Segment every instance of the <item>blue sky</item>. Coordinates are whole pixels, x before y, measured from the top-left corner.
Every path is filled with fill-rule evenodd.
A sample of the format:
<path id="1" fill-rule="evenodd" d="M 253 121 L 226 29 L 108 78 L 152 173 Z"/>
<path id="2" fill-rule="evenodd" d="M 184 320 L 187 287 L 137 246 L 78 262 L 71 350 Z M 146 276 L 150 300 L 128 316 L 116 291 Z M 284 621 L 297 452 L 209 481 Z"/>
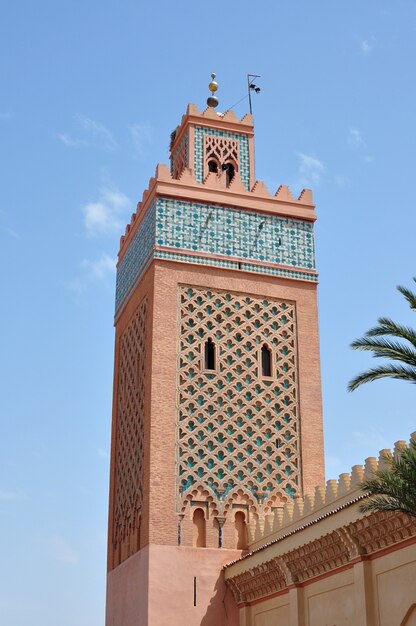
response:
<path id="1" fill-rule="evenodd" d="M 416 4 L 415 0 L 276 1 L 214 3 L 159 0 L 155 5 L 138 1 L 18 1 L 1 3 L 0 36 L 0 230 L 2 305 L 0 480 L 1 567 L 0 582 L 0 622 L 9 626 L 98 626 L 104 623 L 106 529 L 113 356 L 114 264 L 120 235 L 158 162 L 166 162 L 170 134 L 190 101 L 204 108 L 210 71 L 217 71 L 221 111 L 244 97 L 247 71 L 260 74 L 262 91 L 254 100 L 257 175 L 274 192 L 279 184 L 289 184 L 297 194 L 303 186 L 313 187 L 319 221 L 316 227 L 325 434 L 328 479 L 415 431 L 414 386 L 392 381 L 374 383 L 348 395 L 347 380 L 370 364 L 370 357 L 352 352 L 348 344 L 384 315 L 414 325 L 416 320 L 394 287 L 401 283 L 410 285 L 415 269 L 415 113 Z M 246 100 L 234 109 L 243 116 L 247 109 Z"/>

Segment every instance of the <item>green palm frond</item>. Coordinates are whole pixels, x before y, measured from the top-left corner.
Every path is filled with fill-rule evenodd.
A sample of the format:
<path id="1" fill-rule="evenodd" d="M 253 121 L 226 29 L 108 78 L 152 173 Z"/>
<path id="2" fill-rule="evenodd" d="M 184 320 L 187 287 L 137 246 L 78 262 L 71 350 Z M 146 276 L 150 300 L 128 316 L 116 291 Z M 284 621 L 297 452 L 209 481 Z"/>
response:
<path id="1" fill-rule="evenodd" d="M 411 328 L 397 324 L 388 318 L 379 318 L 378 321 L 379 325 L 370 329 L 366 333 L 366 337 L 383 336 L 390 336 L 406 340 L 412 344 L 416 349 L 416 332 Z"/>
<path id="2" fill-rule="evenodd" d="M 354 391 L 362 384 L 384 378 L 391 378 L 409 381 L 416 384 L 416 372 L 415 368 L 396 365 L 391 364 L 370 369 L 360 374 L 351 380 L 348 385 L 348 391 Z"/>
<path id="3" fill-rule="evenodd" d="M 361 505 L 360 510 L 364 512 L 379 511 L 398 511 L 416 517 L 416 441 L 412 440 L 409 446 L 402 449 L 393 455 L 387 455 L 385 459 L 387 467 L 383 470 L 376 471 L 373 478 L 364 481 L 359 485 L 363 491 L 369 494 L 369 498 Z"/>
<path id="4" fill-rule="evenodd" d="M 356 340 L 351 344 L 352 349 L 372 351 L 374 357 L 389 358 L 401 361 L 409 365 L 416 367 L 416 350 L 412 347 L 407 346 L 390 339 L 368 337 L 364 337 Z"/>
<path id="5" fill-rule="evenodd" d="M 373 357 L 387 359 L 390 363 L 370 369 L 353 378 L 348 385 L 348 390 L 352 391 L 365 383 L 388 377 L 416 383 L 416 331 L 412 328 L 397 324 L 393 320 L 384 317 L 378 319 L 378 325 L 372 328 L 361 338 L 355 340 L 351 345 L 354 350 L 371 351 Z M 399 291 L 406 299 L 412 309 L 416 311 L 416 294 L 404 287 L 398 286 Z M 416 282 L 416 278 L 412 279 Z"/>
<path id="6" fill-rule="evenodd" d="M 408 302 L 412 310 L 416 310 L 416 294 L 411 291 L 405 287 L 401 286 L 398 286 L 397 289 L 406 299 Z M 416 282 L 416 277 L 413 277 L 413 281 Z"/>

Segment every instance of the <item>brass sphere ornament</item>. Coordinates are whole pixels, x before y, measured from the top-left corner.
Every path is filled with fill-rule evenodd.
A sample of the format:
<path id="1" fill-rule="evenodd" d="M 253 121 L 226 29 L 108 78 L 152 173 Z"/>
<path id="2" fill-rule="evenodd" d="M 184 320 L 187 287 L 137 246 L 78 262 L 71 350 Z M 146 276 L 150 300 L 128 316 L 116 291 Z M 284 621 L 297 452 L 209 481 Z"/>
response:
<path id="1" fill-rule="evenodd" d="M 207 102 L 208 106 L 214 108 L 218 106 L 219 102 L 217 98 L 214 94 L 218 89 L 218 84 L 215 80 L 216 74 L 213 72 L 211 75 L 212 80 L 209 85 L 209 91 L 210 89 L 212 96 L 208 97 Z"/>

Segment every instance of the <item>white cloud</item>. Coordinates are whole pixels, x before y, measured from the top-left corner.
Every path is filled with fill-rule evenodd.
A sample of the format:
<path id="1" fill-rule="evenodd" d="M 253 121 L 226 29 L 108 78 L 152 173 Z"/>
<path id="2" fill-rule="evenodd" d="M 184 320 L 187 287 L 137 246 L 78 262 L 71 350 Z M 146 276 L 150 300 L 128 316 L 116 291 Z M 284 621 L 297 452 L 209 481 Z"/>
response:
<path id="1" fill-rule="evenodd" d="M 354 149 L 366 148 L 366 144 L 364 140 L 361 132 L 356 128 L 351 127 L 349 130 L 348 141 L 349 146 Z"/>
<path id="2" fill-rule="evenodd" d="M 349 177 L 341 174 L 337 175 L 336 175 L 334 179 L 336 185 L 340 187 L 345 187 L 349 185 L 350 184 L 350 180 Z"/>
<path id="3" fill-rule="evenodd" d="M 91 280 L 101 280 L 105 279 L 107 275 L 115 273 L 116 269 L 116 259 L 111 257 L 108 254 L 104 253 L 97 259 L 92 261 L 92 260 L 85 259 L 81 262 L 81 266 L 85 269 L 87 277 Z"/>
<path id="4" fill-rule="evenodd" d="M 79 555 L 69 544 L 65 539 L 58 535 L 51 536 L 50 543 L 52 553 L 55 559 L 68 564 L 75 565 L 79 563 L 80 559 Z"/>
<path id="5" fill-rule="evenodd" d="M 84 140 L 77 138 L 73 138 L 69 135 L 65 133 L 61 133 L 56 135 L 57 137 L 65 146 L 74 148 L 88 145 L 88 143 Z"/>
<path id="6" fill-rule="evenodd" d="M 135 152 L 137 156 L 141 157 L 145 156 L 148 148 L 153 142 L 153 133 L 151 127 L 146 124 L 142 124 L 136 123 L 137 124 L 130 125 L 129 129 Z"/>
<path id="7" fill-rule="evenodd" d="M 92 236 L 117 233 L 122 231 L 123 225 L 123 217 L 131 205 L 130 200 L 123 193 L 116 189 L 104 188 L 100 190 L 98 201 L 85 204 L 82 209 L 84 214 L 84 223 L 88 234 Z"/>
<path id="8" fill-rule="evenodd" d="M 370 441 L 372 447 L 376 449 L 387 449 L 390 447 L 390 443 L 387 439 L 383 433 L 373 427 L 369 427 L 367 431 L 356 431 L 352 432 L 351 443 L 353 448 L 359 447 L 368 448 Z"/>
<path id="9" fill-rule="evenodd" d="M 368 147 L 364 139 L 361 131 L 356 128 L 352 127 L 349 130 L 349 132 L 347 140 L 349 145 L 351 149 L 358 151 L 362 154 Z M 370 154 L 361 155 L 365 163 L 369 163 L 373 161 L 373 156 Z"/>
<path id="10" fill-rule="evenodd" d="M 318 185 L 325 170 L 325 166 L 322 161 L 310 155 L 298 151 L 297 155 L 299 159 L 299 173 L 298 184 L 304 186 Z"/>
<path id="11" fill-rule="evenodd" d="M 105 148 L 111 150 L 117 149 L 117 143 L 111 132 L 101 123 L 92 119 L 80 114 L 76 116 L 76 119 L 81 126 L 84 131 L 99 143 Z"/>
<path id="12" fill-rule="evenodd" d="M 4 227 L 4 231 L 11 237 L 15 239 L 20 239 L 20 234 L 16 231 L 13 229 L 9 227 Z"/>
<path id="13" fill-rule="evenodd" d="M 361 46 L 361 50 L 364 55 L 367 55 L 372 52 L 376 44 L 376 39 L 373 35 L 368 39 L 362 40 L 360 44 Z"/>
<path id="14" fill-rule="evenodd" d="M 0 501 L 7 501 L 20 499 L 23 495 L 18 491 L 12 491 L 0 490 Z"/>
<path id="15" fill-rule="evenodd" d="M 103 282 L 110 276 L 115 274 L 116 270 L 116 259 L 111 257 L 107 253 L 102 253 L 101 256 L 94 260 L 88 259 L 83 259 L 80 264 L 81 272 L 79 276 L 66 283 L 66 286 L 75 294 L 79 297 L 86 292 L 90 284 L 98 282 Z"/>

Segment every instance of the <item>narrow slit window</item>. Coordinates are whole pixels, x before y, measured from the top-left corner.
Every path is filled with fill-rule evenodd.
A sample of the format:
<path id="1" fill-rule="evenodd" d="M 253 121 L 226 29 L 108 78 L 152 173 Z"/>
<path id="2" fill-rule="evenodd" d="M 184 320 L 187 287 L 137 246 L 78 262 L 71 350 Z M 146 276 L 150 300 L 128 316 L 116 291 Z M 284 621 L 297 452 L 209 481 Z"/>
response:
<path id="1" fill-rule="evenodd" d="M 234 177 L 235 173 L 235 168 L 233 164 L 231 163 L 227 163 L 224 167 L 226 170 L 226 182 L 227 186 L 230 184 Z"/>
<path id="2" fill-rule="evenodd" d="M 201 508 L 197 508 L 194 512 L 193 517 L 193 547 L 206 547 L 206 525 L 204 512 Z"/>
<path id="3" fill-rule="evenodd" d="M 204 369 L 209 370 L 215 370 L 215 344 L 210 337 L 205 343 L 204 350 Z"/>
<path id="4" fill-rule="evenodd" d="M 236 548 L 242 550 L 247 550 L 247 530 L 245 516 L 243 512 L 237 512 L 235 516 L 235 534 Z"/>
<path id="5" fill-rule="evenodd" d="M 271 349 L 264 343 L 261 349 L 261 368 L 263 377 L 272 377 L 272 360 Z"/>

